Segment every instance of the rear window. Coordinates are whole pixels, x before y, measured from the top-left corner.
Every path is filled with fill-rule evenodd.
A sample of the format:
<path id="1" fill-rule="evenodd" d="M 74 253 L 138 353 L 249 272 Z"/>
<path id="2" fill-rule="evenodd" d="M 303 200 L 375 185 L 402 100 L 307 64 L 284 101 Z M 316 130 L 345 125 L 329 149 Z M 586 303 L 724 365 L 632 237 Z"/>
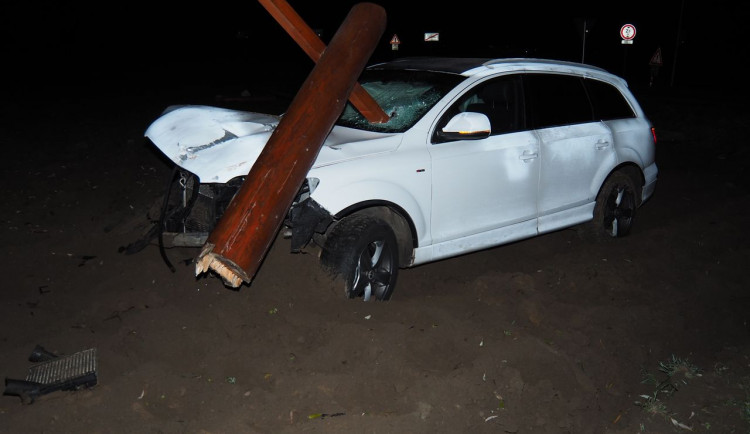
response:
<path id="1" fill-rule="evenodd" d="M 594 107 L 594 115 L 596 120 L 610 120 L 628 118 L 634 118 L 635 114 L 630 105 L 620 91 L 610 84 L 598 80 L 590 79 L 585 79 L 584 82 L 588 93 Z"/>

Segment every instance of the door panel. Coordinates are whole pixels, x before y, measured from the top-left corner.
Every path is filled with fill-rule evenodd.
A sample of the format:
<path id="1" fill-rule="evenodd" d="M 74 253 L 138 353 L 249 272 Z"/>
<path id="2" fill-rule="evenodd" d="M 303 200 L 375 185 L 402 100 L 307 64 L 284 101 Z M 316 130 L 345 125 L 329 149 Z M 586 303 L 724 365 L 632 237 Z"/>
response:
<path id="1" fill-rule="evenodd" d="M 434 145 L 430 148 L 432 159 L 433 201 L 431 222 L 433 242 L 437 243 L 478 233 L 536 218 L 538 180 L 540 164 L 538 140 L 533 132 L 527 131 L 488 137 L 481 140 L 459 141 Z"/>
<path id="2" fill-rule="evenodd" d="M 616 160 L 611 132 L 601 121 L 588 123 L 542 129 L 537 131 L 540 141 L 541 164 L 539 190 L 539 215 L 545 215 L 575 207 L 594 200 L 598 189 L 593 188 L 592 181 L 599 176 L 602 167 L 614 167 Z"/>
<path id="3" fill-rule="evenodd" d="M 536 234 L 537 197 L 540 155 L 537 135 L 526 127 L 523 99 L 523 85 L 520 75 L 514 74 L 485 80 L 470 88 L 447 109 L 438 122 L 429 147 L 432 161 L 432 197 L 431 230 L 434 244 L 460 239 L 450 248 L 467 251 L 489 246 L 498 239 L 497 233 L 494 237 L 488 232 L 513 225 L 509 234 L 503 233 L 502 239 L 514 238 L 520 230 L 527 236 Z M 439 131 L 454 115 L 464 112 L 482 113 L 489 119 L 491 127 L 490 136 L 485 139 L 448 141 L 440 137 Z M 532 224 L 515 225 L 530 220 Z"/>
<path id="4" fill-rule="evenodd" d="M 583 221 L 591 217 L 588 204 L 594 201 L 598 190 L 598 184 L 594 181 L 599 178 L 603 167 L 613 168 L 616 160 L 612 133 L 606 125 L 595 118 L 595 113 L 581 77 L 573 75 L 536 73 L 523 75 L 530 121 L 539 137 L 541 162 L 538 201 L 540 233 L 577 221 Z"/>

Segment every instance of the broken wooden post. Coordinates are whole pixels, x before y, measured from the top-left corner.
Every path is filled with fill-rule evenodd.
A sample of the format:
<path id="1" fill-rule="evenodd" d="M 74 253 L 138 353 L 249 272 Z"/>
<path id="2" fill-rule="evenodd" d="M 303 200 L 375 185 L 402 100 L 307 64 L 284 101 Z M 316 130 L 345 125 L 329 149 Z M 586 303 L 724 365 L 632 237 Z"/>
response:
<path id="1" fill-rule="evenodd" d="M 326 48 L 325 44 L 294 10 L 286 0 L 258 0 L 264 7 L 314 62 L 318 62 Z M 388 121 L 389 117 L 365 89 L 356 81 L 349 99 L 361 114 L 371 123 L 383 123 Z"/>
<path id="2" fill-rule="evenodd" d="M 227 286 L 238 287 L 243 281 L 249 283 L 259 267 L 283 222 L 290 206 L 335 122 L 340 115 L 353 88 L 385 29 L 386 16 L 383 7 L 370 3 L 360 3 L 353 7 L 296 95 L 237 193 L 205 243 L 197 259 L 196 276 L 211 269 L 221 276 Z"/>

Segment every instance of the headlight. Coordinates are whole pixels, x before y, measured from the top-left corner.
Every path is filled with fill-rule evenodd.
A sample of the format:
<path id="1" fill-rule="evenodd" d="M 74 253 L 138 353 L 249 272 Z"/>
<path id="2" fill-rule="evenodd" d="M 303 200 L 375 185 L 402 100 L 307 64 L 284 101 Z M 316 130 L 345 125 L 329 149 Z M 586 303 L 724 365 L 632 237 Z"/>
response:
<path id="1" fill-rule="evenodd" d="M 312 194 L 315 190 L 319 184 L 320 180 L 317 178 L 307 178 L 308 185 L 309 189 L 309 194 Z"/>

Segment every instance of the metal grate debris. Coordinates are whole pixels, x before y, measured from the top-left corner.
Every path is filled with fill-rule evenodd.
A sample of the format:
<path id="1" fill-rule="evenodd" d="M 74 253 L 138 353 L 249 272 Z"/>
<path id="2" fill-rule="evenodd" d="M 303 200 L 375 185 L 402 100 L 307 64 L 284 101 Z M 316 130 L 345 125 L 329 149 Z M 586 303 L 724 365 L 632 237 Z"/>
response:
<path id="1" fill-rule="evenodd" d="M 40 362 L 30 366 L 26 380 L 19 380 L 6 378 L 4 395 L 10 395 L 19 396 L 24 403 L 28 404 L 33 403 L 37 397 L 56 391 L 63 390 L 68 391 L 91 387 L 97 385 L 97 354 L 95 348 L 82 351 L 66 356 L 57 356 L 47 351 L 43 347 L 37 346 L 28 360 L 35 362 Z"/>
<path id="2" fill-rule="evenodd" d="M 68 382 L 80 377 L 96 375 L 97 366 L 96 349 L 93 348 L 70 355 L 61 357 L 34 365 L 29 370 L 26 380 L 32 382 L 48 385 L 49 384 Z"/>

